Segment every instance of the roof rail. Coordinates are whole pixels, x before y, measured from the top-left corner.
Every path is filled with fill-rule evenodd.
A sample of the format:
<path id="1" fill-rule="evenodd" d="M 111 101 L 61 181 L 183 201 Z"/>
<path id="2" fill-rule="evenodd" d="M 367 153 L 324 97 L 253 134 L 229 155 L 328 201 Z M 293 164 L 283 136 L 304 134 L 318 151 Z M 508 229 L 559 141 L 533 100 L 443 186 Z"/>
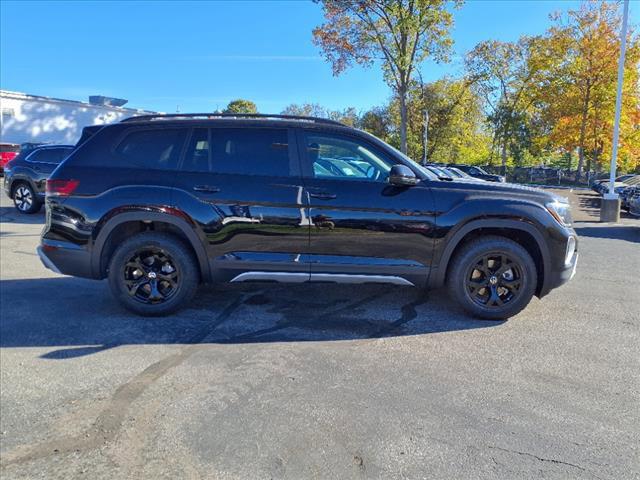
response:
<path id="1" fill-rule="evenodd" d="M 317 123 L 345 126 L 343 123 L 329 119 L 317 117 L 293 115 L 275 114 L 251 114 L 229 113 L 177 113 L 175 114 L 158 114 L 134 116 L 121 120 L 121 123 L 130 123 L 147 121 L 193 119 L 231 119 L 235 118 L 242 119 L 260 119 L 267 120 L 271 119 L 290 120 L 298 120 Z"/>

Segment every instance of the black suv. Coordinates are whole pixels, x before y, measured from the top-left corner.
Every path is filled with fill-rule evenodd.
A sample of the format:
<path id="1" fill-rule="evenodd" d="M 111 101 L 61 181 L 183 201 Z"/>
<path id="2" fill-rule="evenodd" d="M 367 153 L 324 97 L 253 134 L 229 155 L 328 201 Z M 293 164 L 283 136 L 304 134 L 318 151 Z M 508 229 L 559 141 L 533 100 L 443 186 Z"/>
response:
<path id="1" fill-rule="evenodd" d="M 438 287 L 446 283 L 453 297 L 471 314 L 488 319 L 504 319 L 521 311 L 534 295 L 543 296 L 572 277 L 577 259 L 577 242 L 567 202 L 540 190 L 509 185 L 439 178 L 372 135 L 329 120 L 286 116 L 180 114 L 132 118 L 97 130 L 56 169 L 47 184 L 46 224 L 38 251 L 45 266 L 60 273 L 96 279 L 108 278 L 113 294 L 129 309 L 141 315 L 162 315 L 188 304 L 200 282 L 239 281 L 375 283 Z"/>
<path id="2" fill-rule="evenodd" d="M 47 178 L 66 156 L 70 154 L 74 147 L 70 145 L 49 145 L 32 148 L 23 148 L 19 154 L 5 166 L 4 188 L 7 195 L 13 199 L 16 209 L 22 213 L 31 214 L 40 211 L 45 195 L 45 183 Z"/>

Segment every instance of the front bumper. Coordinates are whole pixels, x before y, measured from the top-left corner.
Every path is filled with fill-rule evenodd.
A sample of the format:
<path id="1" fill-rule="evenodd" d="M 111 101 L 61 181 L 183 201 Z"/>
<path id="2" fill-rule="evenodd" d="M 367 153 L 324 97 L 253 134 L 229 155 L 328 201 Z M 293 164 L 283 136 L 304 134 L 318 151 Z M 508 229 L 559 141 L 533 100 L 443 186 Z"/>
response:
<path id="1" fill-rule="evenodd" d="M 578 241 L 577 236 L 573 235 L 576 241 L 575 251 L 573 253 L 569 262 L 565 263 L 563 258 L 560 268 L 556 265 L 552 265 L 550 271 L 545 272 L 545 282 L 539 297 L 543 297 L 552 290 L 561 286 L 570 281 L 576 274 L 578 260 L 579 256 L 578 247 Z"/>

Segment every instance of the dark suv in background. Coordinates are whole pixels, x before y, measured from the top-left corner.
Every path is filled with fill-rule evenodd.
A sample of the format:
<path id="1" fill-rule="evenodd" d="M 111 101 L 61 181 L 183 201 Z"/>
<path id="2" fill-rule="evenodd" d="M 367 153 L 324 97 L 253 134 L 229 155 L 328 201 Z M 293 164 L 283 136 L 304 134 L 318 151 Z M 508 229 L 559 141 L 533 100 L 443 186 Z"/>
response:
<path id="1" fill-rule="evenodd" d="M 15 207 L 19 212 L 29 214 L 38 212 L 44 202 L 46 180 L 53 171 L 66 156 L 70 154 L 74 147 L 70 145 L 47 145 L 33 148 L 23 148 L 19 155 L 10 161 L 5 167 L 4 189 L 8 196 L 13 199 Z"/>
<path id="2" fill-rule="evenodd" d="M 501 175 L 491 174 L 482 169 L 481 167 L 458 164 L 449 164 L 448 166 L 456 168 L 473 177 L 479 179 L 492 182 L 499 182 L 503 183 L 506 181 L 505 177 Z"/>
<path id="3" fill-rule="evenodd" d="M 228 281 L 383 283 L 434 288 L 447 284 L 452 296 L 471 314 L 488 319 L 506 319 L 523 309 L 534 295 L 543 296 L 572 277 L 577 262 L 577 242 L 567 202 L 540 190 L 509 185 L 438 177 L 374 136 L 330 120 L 286 116 L 179 114 L 137 117 L 97 129 L 54 172 L 47 184 L 47 216 L 38 252 L 45 266 L 60 273 L 96 279 L 108 278 L 114 296 L 130 310 L 143 315 L 162 315 L 188 304 L 200 282 Z"/>

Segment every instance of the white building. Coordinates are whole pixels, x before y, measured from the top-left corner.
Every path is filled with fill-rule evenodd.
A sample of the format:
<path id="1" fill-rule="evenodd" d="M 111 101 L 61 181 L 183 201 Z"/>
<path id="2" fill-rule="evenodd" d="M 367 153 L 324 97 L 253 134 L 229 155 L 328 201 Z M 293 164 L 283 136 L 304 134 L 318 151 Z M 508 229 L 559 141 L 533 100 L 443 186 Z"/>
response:
<path id="1" fill-rule="evenodd" d="M 24 93 L 0 90 L 0 106 L 1 110 L 0 131 L 0 142 L 21 144 L 28 142 L 68 144 L 75 144 L 81 135 L 84 126 L 112 123 L 131 116 L 154 113 L 154 112 L 125 108 L 115 105 L 123 105 L 127 101 L 103 97 L 90 97 L 90 103 L 25 94 Z"/>

